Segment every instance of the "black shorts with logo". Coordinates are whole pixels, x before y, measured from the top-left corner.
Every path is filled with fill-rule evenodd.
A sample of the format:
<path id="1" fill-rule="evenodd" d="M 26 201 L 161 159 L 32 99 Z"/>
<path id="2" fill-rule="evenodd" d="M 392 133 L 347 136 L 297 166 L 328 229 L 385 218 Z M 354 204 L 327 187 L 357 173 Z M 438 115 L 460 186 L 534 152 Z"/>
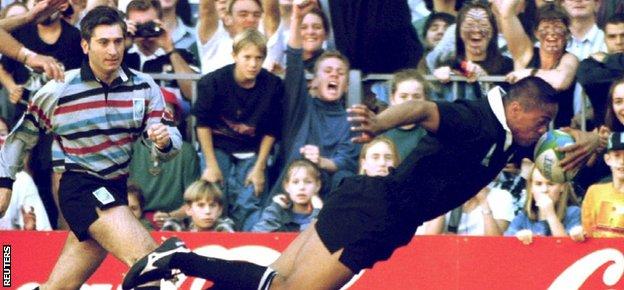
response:
<path id="1" fill-rule="evenodd" d="M 406 202 L 396 195 L 396 191 L 392 189 L 390 179 L 381 177 L 355 176 L 347 179 L 334 191 L 330 194 L 319 214 L 316 224 L 316 229 L 321 240 L 331 253 L 344 249 L 340 257 L 339 261 L 349 268 L 354 274 L 365 268 L 371 268 L 375 262 L 388 259 L 397 248 L 407 244 L 414 236 L 416 229 L 422 222 L 415 214 L 412 202 Z"/>
<path id="2" fill-rule="evenodd" d="M 120 205 L 127 205 L 127 178 L 121 178 L 113 180 L 106 180 L 86 173 L 74 172 L 68 171 L 63 174 L 60 181 L 59 194 L 59 203 L 61 211 L 71 230 L 75 234 L 79 241 L 83 241 L 90 238 L 88 230 L 89 226 L 98 219 L 98 215 L 95 208 L 105 209 Z M 97 191 L 97 198 L 95 193 Z"/>

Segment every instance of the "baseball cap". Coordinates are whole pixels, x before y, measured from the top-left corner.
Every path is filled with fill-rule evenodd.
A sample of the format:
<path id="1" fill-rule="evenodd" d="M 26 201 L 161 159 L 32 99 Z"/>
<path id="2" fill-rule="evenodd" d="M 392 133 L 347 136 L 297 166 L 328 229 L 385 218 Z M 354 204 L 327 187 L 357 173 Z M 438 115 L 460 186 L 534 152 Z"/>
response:
<path id="1" fill-rule="evenodd" d="M 624 150 L 624 133 L 622 132 L 613 132 L 609 137 L 607 147 L 607 151 L 616 150 Z"/>

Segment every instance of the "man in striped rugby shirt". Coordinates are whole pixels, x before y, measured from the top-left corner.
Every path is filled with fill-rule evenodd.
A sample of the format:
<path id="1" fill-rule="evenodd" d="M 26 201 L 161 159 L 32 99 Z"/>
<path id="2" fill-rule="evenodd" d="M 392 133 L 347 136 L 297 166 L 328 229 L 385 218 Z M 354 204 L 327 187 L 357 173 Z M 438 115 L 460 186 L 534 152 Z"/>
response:
<path id="1" fill-rule="evenodd" d="M 22 157 L 37 143 L 39 132 L 53 132 L 65 156 L 65 171 L 60 181 L 59 196 L 60 208 L 71 229 L 63 250 L 47 282 L 40 288 L 61 289 L 78 289 L 97 268 L 109 252 L 129 266 L 155 248 L 156 244 L 149 234 L 132 214 L 127 205 L 126 184 L 133 140 L 141 138 L 159 160 L 164 161 L 174 157 L 181 145 L 180 133 L 172 124 L 172 116 L 165 111 L 163 97 L 159 88 L 148 75 L 122 67 L 126 26 L 118 11 L 108 7 L 97 7 L 88 13 L 81 23 L 81 45 L 89 60 L 79 69 L 67 71 L 63 82 L 50 81 L 35 94 L 27 111 L 7 138 L 5 145 L 0 152 L 0 214 L 1 216 L 11 195 L 11 187 L 17 171 L 22 168 Z"/>

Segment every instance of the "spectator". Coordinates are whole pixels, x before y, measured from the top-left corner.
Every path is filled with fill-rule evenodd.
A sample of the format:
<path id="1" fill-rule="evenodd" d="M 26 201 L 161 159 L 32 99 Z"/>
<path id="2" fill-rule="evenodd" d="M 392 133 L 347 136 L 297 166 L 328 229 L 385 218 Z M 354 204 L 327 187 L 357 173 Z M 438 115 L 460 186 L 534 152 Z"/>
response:
<path id="1" fill-rule="evenodd" d="M 199 20 L 197 26 L 197 44 L 202 74 L 207 74 L 217 69 L 234 62 L 232 55 L 232 50 L 233 38 L 240 33 L 249 28 L 258 29 L 260 26 L 260 21 L 263 14 L 263 8 L 261 0 L 232 0 L 227 2 L 226 11 L 225 15 L 221 12 L 223 8 L 221 1 L 217 0 L 207 0 L 205 1 L 200 1 L 199 14 Z M 271 21 L 275 22 L 276 15 L 269 14 L 264 17 L 264 23 Z"/>
<path id="2" fill-rule="evenodd" d="M 501 15 L 501 27 L 514 61 L 514 71 L 507 75 L 507 80 L 512 84 L 528 76 L 537 76 L 543 79 L 559 92 L 558 96 L 559 102 L 559 110 L 554 121 L 555 127 L 569 126 L 574 115 L 573 106 L 573 96 L 575 75 L 579 60 L 572 54 L 566 52 L 565 47 L 569 35 L 568 28 L 570 24 L 567 12 L 554 4 L 547 4 L 538 9 L 537 24 L 534 33 L 540 47 L 535 47 L 530 37 L 521 25 L 516 12 L 522 0 L 503 0 L 499 8 Z"/>
<path id="3" fill-rule="evenodd" d="M 160 0 L 163 14 L 161 19 L 164 29 L 170 33 L 174 47 L 178 49 L 186 51 L 191 50 L 197 50 L 195 31 L 184 23 L 182 19 L 178 15 L 177 6 L 185 0 Z"/>
<path id="4" fill-rule="evenodd" d="M 442 234 L 442 233 L 463 235 L 486 236 L 502 236 L 507 229 L 510 223 L 514 218 L 514 213 L 512 197 L 508 191 L 496 188 L 485 187 L 475 196 L 467 201 L 462 205 L 455 209 L 428 222 L 425 233 L 428 234 Z"/>
<path id="5" fill-rule="evenodd" d="M 561 150 L 567 155 L 577 156 L 574 158 L 565 158 L 562 163 L 565 168 L 581 168 L 575 178 L 575 184 L 584 190 L 593 184 L 601 181 L 608 180 L 611 174 L 611 170 L 600 156 L 603 152 L 608 142 L 609 134 L 613 132 L 624 132 L 624 115 L 621 113 L 624 102 L 624 79 L 621 78 L 614 81 L 609 90 L 604 121 L 604 125 L 590 132 L 583 132 L 574 129 L 576 144 Z"/>
<path id="6" fill-rule="evenodd" d="M 422 33 L 422 43 L 424 44 L 425 52 L 425 56 L 434 49 L 435 46 L 439 43 L 448 27 L 455 23 L 455 16 L 447 13 L 441 12 L 434 12 L 427 17 L 424 23 L 424 27 Z M 418 67 L 422 74 L 429 74 L 430 70 L 427 68 L 425 57 L 420 60 Z"/>
<path id="7" fill-rule="evenodd" d="M 273 202 L 269 206 L 265 208 L 258 223 L 253 226 L 252 231 L 257 232 L 299 232 L 305 230 L 316 217 L 320 209 L 314 206 L 313 198 L 318 198 L 319 192 L 321 188 L 321 178 L 319 169 L 315 164 L 305 159 L 300 159 L 294 161 L 286 168 L 282 186 L 287 194 L 280 194 L 275 197 Z"/>
<path id="8" fill-rule="evenodd" d="M 227 207 L 226 214 L 235 221 L 237 230 L 249 230 L 257 221 L 258 216 L 252 214 L 262 208 L 269 199 L 266 193 L 266 167 L 269 154 L 279 132 L 280 120 L 280 104 L 284 92 L 282 80 L 260 67 L 266 56 L 266 38 L 255 29 L 248 29 L 235 38 L 233 52 L 235 63 L 224 67 L 202 77 L 198 84 L 199 96 L 192 113 L 197 117 L 197 135 L 204 155 L 206 167 L 202 175 L 202 179 L 223 185 Z"/>
<path id="9" fill-rule="evenodd" d="M 3 23 L 3 27 L 10 29 L 12 35 L 26 47 L 35 52 L 48 55 L 60 61 L 66 70 L 77 68 L 82 64 L 83 56 L 80 46 L 80 34 L 79 30 L 63 21 L 60 16 L 60 11 L 52 13 L 42 11 L 44 3 L 34 6 L 33 11 L 14 19 L 9 23 Z M 16 105 L 13 123 L 21 117 L 32 94 L 38 90 L 48 79 L 41 73 L 36 72 L 20 63 L 12 59 L 4 57 L 0 62 L 5 71 L 11 74 L 11 78 L 4 80 L 3 84 L 8 90 L 11 102 Z M 39 22 L 35 22 L 39 15 L 50 15 Z M 69 5 L 66 3 L 57 9 L 64 10 Z"/>
<path id="10" fill-rule="evenodd" d="M 596 0 L 579 1 L 577 0 L 562 0 L 561 4 L 570 16 L 571 21 L 569 26 L 571 37 L 567 44 L 566 50 L 574 54 L 580 60 L 587 58 L 592 54 L 601 51 L 606 51 L 606 46 L 604 42 L 604 32 L 598 26 L 596 20 L 596 12 L 600 1 Z"/>
<path id="11" fill-rule="evenodd" d="M 17 173 L 15 181 L 12 188 L 13 193 L 6 212 L 4 216 L 0 218 L 0 230 L 13 230 L 17 229 L 26 230 L 52 230 L 47 214 L 37 188 L 32 178 L 28 173 L 21 171 Z M 9 132 L 8 123 L 2 118 L 0 118 L 0 148 L 3 144 L 5 139 Z"/>
<path id="12" fill-rule="evenodd" d="M 134 45 L 128 50 L 127 61 L 128 64 L 132 63 L 130 57 L 139 58 L 139 66 L 129 65 L 131 67 L 144 72 L 159 73 L 196 73 L 191 67 L 194 62 L 193 55 L 186 50 L 178 49 L 175 46 L 172 37 L 172 33 L 165 28 L 162 21 L 163 11 L 160 5 L 160 0 L 133 0 L 128 4 L 127 11 L 127 18 L 128 32 L 133 38 Z M 175 92 L 180 102 L 186 110 L 188 112 L 190 106 L 188 102 L 184 102 L 181 97 L 190 101 L 193 94 L 192 87 L 192 81 L 188 80 L 178 80 L 164 86 Z M 139 27 L 150 27 L 145 25 L 154 25 L 156 26 L 146 30 L 138 30 Z M 136 57 L 131 55 L 136 53 Z"/>
<path id="13" fill-rule="evenodd" d="M 316 7 L 304 15 L 299 29 L 297 31 L 301 34 L 302 40 L 303 56 L 304 65 L 307 73 L 313 73 L 315 63 L 318 58 L 324 51 L 323 46 L 330 32 L 329 21 L 320 8 Z M 284 25 L 280 25 L 281 30 L 278 29 L 279 36 L 277 36 L 276 44 L 269 50 L 269 61 L 274 62 L 270 64 L 265 63 L 265 67 L 269 67 L 270 70 L 276 73 L 282 73 L 286 65 L 286 59 L 285 54 L 288 36 L 292 32 L 289 30 L 285 31 Z M 290 17 L 291 12 L 281 16 L 284 17 Z M 288 7 L 282 9 L 292 9 L 292 2 Z"/>
<path id="14" fill-rule="evenodd" d="M 578 82 L 582 85 L 593 106 L 593 119 L 595 124 L 599 125 L 603 123 L 607 108 L 606 104 L 609 97 L 609 89 L 613 81 L 621 77 L 624 72 L 624 14 L 614 14 L 610 19 L 608 19 L 604 27 L 605 37 L 605 42 L 607 49 L 607 53 L 601 52 L 594 53 L 589 57 L 581 61 L 577 73 Z"/>
<path id="15" fill-rule="evenodd" d="M 446 64 L 454 58 L 456 54 L 456 38 L 457 24 L 450 24 L 439 43 L 427 56 L 425 60 L 428 68 L 433 70 L 443 64 Z M 539 0 L 534 3 L 533 1 L 528 1 L 522 6 L 524 11 L 520 18 L 524 20 L 523 25 L 525 27 L 525 31 L 533 31 L 532 26 L 533 28 L 535 5 L 540 7 Z M 500 53 L 505 56 L 511 57 L 507 45 L 506 40 L 499 31 L 497 42 Z M 499 14 L 497 10 L 497 5 L 491 5 L 490 7 L 496 16 L 496 21 L 499 21 Z M 488 2 L 495 3 L 499 0 L 495 1 L 481 1 L 481 3 Z M 464 7 L 468 5 L 471 2 L 480 2 L 478 1 L 470 1 L 465 4 Z M 500 22 L 496 24 L 500 27 Z"/>
<path id="16" fill-rule="evenodd" d="M 5 119 L 12 120 L 13 118 L 14 105 L 12 103 L 11 99 L 16 99 L 20 98 L 22 94 L 22 90 L 13 90 L 15 96 L 10 96 L 6 85 L 11 83 L 12 79 L 12 75 L 9 73 L 0 65 L 0 83 L 3 87 L 0 93 L 0 116 Z M 16 16 L 23 15 L 29 12 L 28 8 L 24 4 L 20 2 L 13 2 L 3 8 L 0 12 L 0 22 L 8 18 L 15 18 Z"/>
<path id="17" fill-rule="evenodd" d="M 407 101 L 414 100 L 428 100 L 430 92 L 427 81 L 414 69 L 406 69 L 398 72 L 394 74 L 391 84 L 391 95 L 390 102 L 391 106 L 399 105 Z M 398 156 L 400 160 L 405 159 L 420 140 L 426 134 L 425 130 L 412 124 L 408 124 L 400 127 L 394 128 L 383 134 L 394 142 L 398 150 Z"/>
<path id="18" fill-rule="evenodd" d="M 260 222 L 254 226 L 253 231 L 267 232 L 278 231 L 303 231 L 318 212 L 322 205 L 322 201 L 319 196 L 321 185 L 321 176 L 317 166 L 306 159 L 299 159 L 292 162 L 285 171 L 282 187 L 289 195 L 279 194 L 273 198 L 273 203 L 265 208 Z M 390 172 L 390 168 L 395 168 L 399 163 L 398 152 L 392 140 L 382 136 L 376 138 L 363 146 L 359 156 L 360 169 L 359 174 L 370 176 L 387 176 Z M 296 193 L 304 191 L 308 194 L 302 194 L 298 197 Z M 298 214 L 304 216 L 297 217 Z"/>
<path id="19" fill-rule="evenodd" d="M 333 51 L 327 51 L 320 56 L 315 65 L 315 73 L 312 82 L 316 88 L 313 98 L 310 94 L 304 73 L 305 69 L 303 61 L 302 36 L 298 31 L 302 20 L 307 11 L 314 8 L 314 3 L 301 7 L 294 5 L 291 23 L 291 31 L 287 53 L 287 63 L 285 81 L 284 115 L 282 133 L 282 142 L 278 164 L 289 164 L 295 159 L 305 158 L 318 165 L 321 170 L 322 182 L 321 197 L 338 184 L 344 177 L 355 174 L 359 147 L 351 142 L 350 125 L 347 120 L 347 114 L 343 104 L 343 98 L 347 88 L 349 65 L 348 60 L 340 53 Z M 272 192 L 283 192 L 280 188 L 284 173 L 283 170 Z"/>
<path id="20" fill-rule="evenodd" d="M 456 41 L 456 57 L 448 63 L 437 68 L 433 72 L 434 76 L 443 83 L 449 83 L 451 74 L 456 73 L 468 77 L 468 84 L 461 83 L 457 94 L 453 93 L 449 84 L 442 87 L 442 94 L 446 100 L 465 99 L 476 99 L 482 97 L 484 88 L 477 82 L 479 76 L 506 74 L 513 70 L 513 60 L 500 54 L 497 42 L 498 30 L 494 15 L 488 6 L 476 2 L 465 5 L 458 13 L 458 28 L 455 35 Z"/>
<path id="21" fill-rule="evenodd" d="M 596 15 L 597 10 L 600 0 L 594 0 L 580 1 L 576 0 L 562 0 L 561 3 L 570 16 L 571 22 L 569 27 L 571 34 L 571 38 L 567 44 L 566 50 L 576 56 L 581 61 L 585 59 L 595 52 L 606 52 L 606 46 L 604 42 L 604 32 L 598 27 Z M 577 114 L 576 119 L 581 119 L 580 113 L 584 103 L 582 95 L 582 86 L 576 82 L 574 94 L 574 112 Z"/>
<path id="22" fill-rule="evenodd" d="M 526 197 L 525 186 L 526 188 L 526 180 L 533 166 L 533 162 L 530 159 L 522 157 L 524 158 L 512 158 L 505 168 L 501 171 L 495 180 L 491 184 L 491 189 L 498 189 L 508 191 L 512 197 L 514 217 L 523 210 Z"/>
<path id="23" fill-rule="evenodd" d="M 599 4 L 597 15 L 597 23 L 599 27 L 605 27 L 606 23 L 614 14 L 619 14 L 624 13 L 624 3 L 619 0 L 602 0 Z"/>
<path id="24" fill-rule="evenodd" d="M 570 236 L 575 240 L 582 240 L 582 231 L 578 230 L 581 224 L 581 211 L 578 206 L 578 202 L 574 193 L 571 183 L 555 183 L 545 178 L 538 169 L 534 166 L 527 180 L 525 210 L 515 217 L 508 228 L 505 232 L 505 236 L 510 236 L 514 235 L 525 244 L 531 244 L 533 235 L 563 237 Z"/>
<path id="25" fill-rule="evenodd" d="M 423 17 L 415 21 L 412 21 L 412 24 L 415 28 L 420 39 L 421 43 L 425 44 L 426 48 L 426 41 L 427 23 L 432 22 L 434 17 L 439 14 L 452 16 L 454 20 L 463 4 L 464 0 L 426 0 L 425 3 L 427 7 L 431 12 L 427 17 Z"/>
<path id="26" fill-rule="evenodd" d="M 127 188 L 128 196 L 128 207 L 132 213 L 141 223 L 146 229 L 150 231 L 155 230 L 150 222 L 150 221 L 145 218 L 143 208 L 144 210 L 145 200 L 142 191 L 137 185 L 130 183 Z"/>
<path id="27" fill-rule="evenodd" d="M 583 228 L 589 237 L 624 237 L 624 188 L 622 187 L 624 179 L 624 142 L 624 133 L 620 132 L 614 132 L 609 138 L 607 151 L 604 155 L 604 160 L 610 168 L 613 178 L 612 182 L 601 184 L 594 184 L 588 190 L 582 205 L 582 220 Z"/>
<path id="28" fill-rule="evenodd" d="M 139 140 L 132 145 L 133 155 L 129 167 L 131 181 L 141 188 L 145 201 L 143 208 L 147 219 L 151 221 L 156 229 L 162 227 L 164 219 L 172 217 L 181 219 L 186 216 L 184 205 L 183 194 L 188 186 L 200 177 L 199 159 L 195 150 L 190 143 L 183 141 L 180 151 L 175 157 L 167 162 L 158 162 L 148 147 Z M 176 124 L 180 121 L 181 114 L 174 95 L 168 91 L 163 91 L 164 98 L 167 105 L 174 106 L 173 113 Z"/>
<path id="29" fill-rule="evenodd" d="M 185 210 L 187 218 L 181 220 L 173 218 L 168 220 L 162 230 L 190 231 L 195 232 L 209 231 L 222 232 L 234 232 L 234 222 L 230 219 L 223 216 L 224 204 L 224 197 L 218 185 L 202 180 L 196 180 L 184 191 Z"/>
<path id="30" fill-rule="evenodd" d="M 359 157 L 360 169 L 359 174 L 369 176 L 386 176 L 390 174 L 390 171 L 398 166 L 400 162 L 398 151 L 393 141 L 385 136 L 379 136 L 363 146 Z"/>

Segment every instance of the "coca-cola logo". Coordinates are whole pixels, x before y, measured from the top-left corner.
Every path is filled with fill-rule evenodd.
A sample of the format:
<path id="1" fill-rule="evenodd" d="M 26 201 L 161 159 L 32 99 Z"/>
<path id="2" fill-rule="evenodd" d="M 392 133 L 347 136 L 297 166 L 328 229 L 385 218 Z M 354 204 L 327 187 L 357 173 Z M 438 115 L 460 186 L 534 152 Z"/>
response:
<path id="1" fill-rule="evenodd" d="M 603 282 L 605 285 L 610 287 L 616 285 L 620 280 L 624 274 L 624 255 L 618 249 L 608 248 L 593 252 L 578 260 L 561 273 L 553 282 L 548 289 L 552 290 L 567 289 L 579 289 L 592 274 L 605 264 L 612 263 L 606 269 L 603 274 Z"/>

